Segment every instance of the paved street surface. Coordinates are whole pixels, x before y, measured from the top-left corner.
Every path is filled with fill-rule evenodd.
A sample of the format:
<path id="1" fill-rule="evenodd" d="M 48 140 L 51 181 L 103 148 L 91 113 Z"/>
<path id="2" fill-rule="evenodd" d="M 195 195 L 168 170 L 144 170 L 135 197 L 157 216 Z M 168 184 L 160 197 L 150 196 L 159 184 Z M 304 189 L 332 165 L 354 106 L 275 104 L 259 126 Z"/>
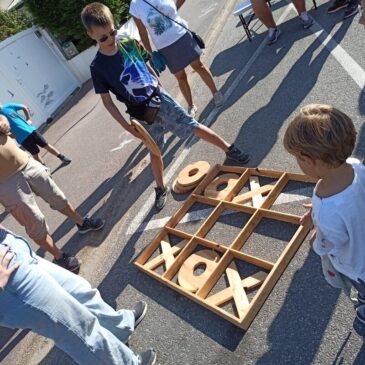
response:
<path id="1" fill-rule="evenodd" d="M 362 340 L 351 330 L 354 311 L 349 300 L 326 284 L 322 276 L 318 257 L 310 251 L 306 241 L 301 247 L 247 332 L 240 329 L 140 272 L 133 264 L 135 258 L 160 229 L 165 218 L 171 216 L 187 196 L 172 195 L 165 209 L 157 215 L 153 208 L 153 179 L 146 150 L 138 141 L 123 131 L 111 118 L 87 83 L 61 117 L 44 133 L 48 140 L 73 159 L 71 166 L 58 169 L 58 160 L 49 155 L 45 157 L 56 181 L 81 214 L 106 218 L 107 222 L 102 232 L 79 236 L 74 225 L 39 200 L 57 244 L 83 260 L 81 274 L 97 286 L 108 303 L 117 308 L 132 306 L 135 301 L 142 299 L 149 303 L 148 314 L 133 336 L 129 346 L 139 352 L 153 345 L 158 351 L 158 364 L 175 365 L 322 364 L 365 364 L 365 348 Z M 294 160 L 282 147 L 282 137 L 289 120 L 303 105 L 316 102 L 333 104 L 351 116 L 359 133 L 356 155 L 365 156 L 365 129 L 363 125 L 365 110 L 365 30 L 358 25 L 358 16 L 342 22 L 342 12 L 331 16 L 326 13 L 329 2 L 318 1 L 318 11 L 310 10 L 317 22 L 310 30 L 303 29 L 292 7 L 284 1 L 274 1 L 273 10 L 282 30 L 281 38 L 274 46 L 264 46 L 266 31 L 259 21 L 253 21 L 253 43 L 248 42 L 236 18 L 231 15 L 236 1 L 188 0 L 182 12 L 200 34 L 204 35 L 210 46 L 204 57 L 227 99 L 224 107 L 218 111 L 213 109 L 209 92 L 197 76 L 191 73 L 195 101 L 199 108 L 201 121 L 211 126 L 214 130 L 252 155 L 250 165 L 299 172 Z M 26 332 L 0 329 L 0 363 L 6 365 L 69 365 L 74 363 L 48 340 Z M 224 162 L 224 154 L 203 142 L 190 141 L 182 142 L 170 136 L 164 158 L 169 182 L 186 164 L 203 159 L 213 164 Z M 307 201 L 308 190 L 299 188 L 300 197 L 290 204 L 282 203 L 278 210 L 295 209 L 298 215 L 302 212 L 301 203 Z M 228 227 L 211 232 L 210 239 L 219 243 L 235 226 L 235 218 L 221 220 Z M 181 100 L 173 77 L 166 72 L 162 78 L 167 89 Z M 3 224 L 21 234 L 25 231 L 9 217 L 2 213 Z M 272 242 L 273 237 L 263 235 L 261 247 Z M 276 240 L 285 239 L 286 227 L 274 236 Z M 187 222 L 186 227 L 197 222 Z"/>

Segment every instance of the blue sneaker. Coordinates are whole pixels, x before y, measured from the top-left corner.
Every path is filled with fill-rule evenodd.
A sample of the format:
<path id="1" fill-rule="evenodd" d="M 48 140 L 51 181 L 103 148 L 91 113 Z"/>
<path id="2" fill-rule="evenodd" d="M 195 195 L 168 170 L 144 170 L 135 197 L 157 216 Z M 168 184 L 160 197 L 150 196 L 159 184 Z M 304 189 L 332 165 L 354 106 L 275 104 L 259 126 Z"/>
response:
<path id="1" fill-rule="evenodd" d="M 268 45 L 272 45 L 272 44 L 276 43 L 281 33 L 279 28 L 277 27 L 275 28 L 271 28 L 268 30 L 267 43 Z"/>
<path id="2" fill-rule="evenodd" d="M 306 29 L 307 29 L 311 27 L 314 23 L 314 19 L 309 15 L 307 15 L 307 19 L 304 20 L 301 16 L 300 18 L 301 22 L 305 30 Z"/>

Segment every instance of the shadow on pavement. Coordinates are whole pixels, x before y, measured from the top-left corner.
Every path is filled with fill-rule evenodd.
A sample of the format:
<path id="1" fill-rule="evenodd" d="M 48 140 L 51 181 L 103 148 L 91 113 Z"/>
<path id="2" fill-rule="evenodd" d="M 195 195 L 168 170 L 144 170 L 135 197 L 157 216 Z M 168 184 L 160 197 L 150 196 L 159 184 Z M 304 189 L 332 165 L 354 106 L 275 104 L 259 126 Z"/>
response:
<path id="1" fill-rule="evenodd" d="M 330 320 L 340 294 L 340 290 L 335 289 L 326 283 L 322 274 L 320 260 L 316 254 L 310 251 L 302 267 L 294 274 L 281 309 L 268 330 L 268 335 L 267 340 L 270 348 L 256 363 L 257 365 L 280 364 L 295 364 L 299 365 L 312 364 L 318 349 L 321 344 L 323 334 Z M 318 278 L 318 282 L 313 286 L 312 276 Z"/>
<path id="2" fill-rule="evenodd" d="M 21 331 L 0 327 L 0 363 L 4 360 L 9 353 L 17 346 L 30 331 L 28 330 L 21 330 Z"/>

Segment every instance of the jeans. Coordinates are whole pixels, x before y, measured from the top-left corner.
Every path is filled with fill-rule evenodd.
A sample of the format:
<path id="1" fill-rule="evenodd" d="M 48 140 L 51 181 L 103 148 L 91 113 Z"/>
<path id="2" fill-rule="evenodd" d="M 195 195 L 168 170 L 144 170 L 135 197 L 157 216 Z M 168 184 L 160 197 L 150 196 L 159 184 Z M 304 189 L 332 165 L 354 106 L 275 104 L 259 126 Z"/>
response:
<path id="1" fill-rule="evenodd" d="M 98 291 L 92 288 L 86 280 L 66 270 L 35 255 L 27 242 L 22 238 L 0 229 L 0 252 L 7 246 L 15 255 L 9 266 L 19 261 L 20 266 L 11 277 L 3 292 L 0 292 L 0 325 L 9 328 L 28 328 L 41 335 L 53 339 L 56 345 L 63 350 L 79 364 L 92 365 L 135 365 L 139 364 L 138 356 L 131 351 L 123 342 L 127 341 L 134 329 L 135 318 L 133 312 L 129 310 L 122 310 L 116 311 L 103 301 Z"/>
<path id="2" fill-rule="evenodd" d="M 161 90 L 161 106 L 154 123 L 151 125 L 143 124 L 153 138 L 160 149 L 163 149 L 165 143 L 164 134 L 169 131 L 170 132 L 181 139 L 185 139 L 192 135 L 199 125 L 199 123 L 186 112 L 165 90 Z"/>

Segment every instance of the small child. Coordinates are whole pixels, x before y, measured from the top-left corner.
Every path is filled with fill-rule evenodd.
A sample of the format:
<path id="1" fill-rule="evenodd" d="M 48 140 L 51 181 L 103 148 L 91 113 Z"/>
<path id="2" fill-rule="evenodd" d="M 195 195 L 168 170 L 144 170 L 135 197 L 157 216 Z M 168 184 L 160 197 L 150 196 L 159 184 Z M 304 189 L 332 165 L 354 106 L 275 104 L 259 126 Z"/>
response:
<path id="1" fill-rule="evenodd" d="M 338 278 L 337 282 L 350 283 L 358 290 L 358 299 L 354 328 L 360 336 L 365 336 L 365 226 L 364 222 L 365 212 L 365 166 L 358 160 L 350 157 L 353 151 L 356 140 L 356 132 L 352 120 L 345 114 L 332 106 L 317 104 L 312 104 L 304 107 L 289 125 L 284 136 L 284 145 L 288 152 L 295 156 L 300 167 L 304 173 L 319 180 L 314 190 L 311 209 L 302 219 L 302 223 L 312 218 L 316 234 L 312 236 L 311 243 L 315 252 L 322 257 L 324 272 L 325 276 Z"/>
<path id="2" fill-rule="evenodd" d="M 59 158 L 64 165 L 70 164 L 71 160 L 62 154 L 53 146 L 48 143 L 32 124 L 30 112 L 27 106 L 15 103 L 9 103 L 0 105 L 0 114 L 6 117 L 10 124 L 11 130 L 11 134 L 15 136 L 17 143 L 21 145 L 26 150 L 39 162 L 46 165 L 40 155 L 40 151 L 39 147 L 44 148 L 53 155 Z M 24 113 L 25 118 L 19 113 L 20 112 Z"/>
<path id="3" fill-rule="evenodd" d="M 109 8 L 98 2 L 87 5 L 82 11 L 81 18 L 89 36 L 99 44 L 99 51 L 90 66 L 95 92 L 100 95 L 105 107 L 117 122 L 126 130 L 141 140 L 141 136 L 132 125 L 125 120 L 112 99 L 110 93 L 114 94 L 120 102 L 125 104 L 132 119 L 139 120 L 152 136 L 161 149 L 164 143 L 164 133 L 169 130 L 175 135 L 183 139 L 188 138 L 192 134 L 216 146 L 225 152 L 227 158 L 243 164 L 249 162 L 249 156 L 227 142 L 210 129 L 200 124 L 190 116 L 184 110 L 166 91 L 161 88 L 156 74 L 151 66 L 146 63 L 151 59 L 149 53 L 134 39 L 128 38 L 116 39 L 117 31 L 114 24 L 114 20 Z M 164 207 L 169 190 L 164 183 L 162 158 L 150 153 L 152 169 L 157 185 L 156 189 L 155 207 L 160 210 Z"/>

